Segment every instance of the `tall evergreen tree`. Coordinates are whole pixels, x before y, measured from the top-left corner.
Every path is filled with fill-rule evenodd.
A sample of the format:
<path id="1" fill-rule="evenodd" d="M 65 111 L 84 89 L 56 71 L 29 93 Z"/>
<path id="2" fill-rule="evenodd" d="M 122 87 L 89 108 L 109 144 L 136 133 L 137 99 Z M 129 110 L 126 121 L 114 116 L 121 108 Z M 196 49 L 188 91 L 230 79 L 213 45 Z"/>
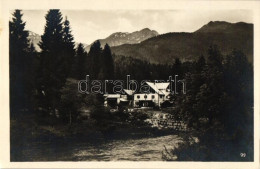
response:
<path id="1" fill-rule="evenodd" d="M 60 90 L 65 83 L 68 74 L 66 70 L 65 72 L 66 66 L 66 57 L 64 54 L 65 49 L 64 48 L 64 38 L 62 23 L 62 13 L 58 10 L 49 10 L 46 16 L 45 15 L 46 20 L 46 24 L 45 26 L 44 33 L 41 37 L 41 41 L 40 41 L 39 45 L 41 49 L 40 64 L 39 70 L 38 87 L 39 93 L 41 93 L 41 99 L 40 103 L 41 103 L 43 107 L 54 110 L 58 105 L 60 98 Z"/>
<path id="2" fill-rule="evenodd" d="M 188 113 L 188 117 L 187 119 L 189 123 L 189 125 L 194 127 L 195 128 L 201 128 L 201 125 L 199 121 L 199 118 L 205 118 L 204 114 L 202 114 L 201 110 L 197 109 L 196 108 L 197 103 L 200 102 L 201 97 L 200 99 L 197 95 L 200 90 L 200 88 L 204 83 L 205 82 L 203 77 L 202 74 L 206 64 L 203 56 L 201 56 L 198 61 L 192 64 L 193 70 L 185 74 L 186 86 L 188 86 L 186 95 L 184 95 L 178 100 L 177 101 L 176 107 L 178 107 L 181 114 L 183 114 Z"/>
<path id="3" fill-rule="evenodd" d="M 225 123 L 226 129 L 230 134 L 234 134 L 239 128 L 240 133 L 245 135 L 249 131 L 253 132 L 252 127 L 253 129 L 253 108 L 252 110 L 253 104 L 253 70 L 252 66 L 248 61 L 246 56 L 242 52 L 237 50 L 233 50 L 233 52 L 227 57 L 227 61 L 224 65 L 225 89 L 226 94 L 227 92 L 227 103 L 225 108 L 227 113 Z"/>
<path id="4" fill-rule="evenodd" d="M 103 51 L 102 55 L 101 64 L 102 62 L 101 67 L 101 68 L 103 71 L 103 79 L 113 79 L 114 77 L 114 62 L 112 56 L 111 50 L 108 44 L 106 44 Z"/>
<path id="5" fill-rule="evenodd" d="M 64 61 L 64 71 L 68 76 L 70 73 L 71 69 L 71 65 L 73 65 L 73 63 L 75 55 L 75 46 L 74 39 L 71 33 L 70 23 L 66 16 L 64 23 L 63 34 L 64 45 L 64 49 L 63 52 L 64 58 L 63 63 Z"/>
<path id="6" fill-rule="evenodd" d="M 27 53 L 29 45 L 28 40 L 28 33 L 25 29 L 25 24 L 26 24 L 22 19 L 23 13 L 22 15 L 21 10 L 16 10 L 13 14 L 12 20 L 9 23 L 9 39 L 10 37 L 9 45 L 10 63 L 9 61 L 10 67 L 10 102 L 11 112 L 15 112 L 22 109 L 27 108 L 29 108 L 29 100 L 31 89 L 32 91 L 29 81 L 30 83 L 30 67 L 31 67 L 29 55 L 28 57 Z"/>
<path id="7" fill-rule="evenodd" d="M 96 41 L 91 45 L 90 50 L 88 54 L 88 61 L 87 59 L 88 65 L 87 64 L 88 70 L 88 72 L 90 76 L 94 78 L 98 78 L 99 73 L 101 69 L 101 64 L 100 59 L 101 61 L 102 50 L 100 42 L 98 40 Z"/>
<path id="8" fill-rule="evenodd" d="M 87 67 L 86 66 L 87 52 L 85 52 L 84 47 L 82 43 L 80 43 L 77 48 L 76 53 L 76 59 L 75 63 L 76 62 L 75 66 L 76 72 L 75 71 L 76 75 L 76 78 L 79 79 L 84 79 L 86 76 L 87 75 L 86 72 Z"/>
<path id="9" fill-rule="evenodd" d="M 223 116 L 224 114 L 223 109 L 223 105 L 225 101 L 223 97 L 224 97 L 224 88 L 223 83 L 224 79 L 223 72 L 223 65 L 222 67 L 223 58 L 217 46 L 211 46 L 208 51 L 208 59 L 207 64 L 202 72 L 202 77 L 205 81 L 200 88 L 200 90 L 196 96 L 197 100 L 196 106 L 197 112 L 201 112 L 205 116 L 209 118 L 209 124 L 211 125 L 214 123 L 222 123 L 224 119 Z"/>

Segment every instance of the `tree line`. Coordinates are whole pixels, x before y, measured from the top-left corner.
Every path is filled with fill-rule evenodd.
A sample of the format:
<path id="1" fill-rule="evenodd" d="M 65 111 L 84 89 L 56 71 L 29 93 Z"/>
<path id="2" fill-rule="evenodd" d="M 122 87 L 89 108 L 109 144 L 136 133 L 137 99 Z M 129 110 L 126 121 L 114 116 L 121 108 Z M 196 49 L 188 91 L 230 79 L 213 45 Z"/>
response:
<path id="1" fill-rule="evenodd" d="M 193 63 L 193 67 L 192 71 L 185 72 L 184 78 L 187 83 L 187 94 L 179 96 L 175 99 L 175 104 L 176 108 L 175 115 L 188 123 L 189 127 L 193 129 L 197 132 L 196 136 L 199 138 L 200 142 L 191 144 L 188 140 L 177 149 L 173 150 L 172 153 L 178 156 L 178 160 L 213 161 L 253 161 L 253 140 L 254 136 L 253 131 L 254 126 L 253 119 L 253 67 L 248 61 L 246 56 L 239 50 L 234 49 L 229 55 L 223 56 L 217 46 L 214 45 L 209 47 L 207 60 L 202 55 L 197 62 Z M 243 152 L 247 154 L 247 158 L 241 158 L 240 153 Z"/>
<path id="2" fill-rule="evenodd" d="M 22 19 L 23 14 L 22 14 L 21 10 L 15 10 L 12 18 L 9 23 L 10 47 L 10 99 L 11 115 L 19 114 L 20 111 L 29 112 L 36 108 L 40 107 L 54 113 L 59 106 L 61 99 L 61 90 L 64 86 L 67 78 L 84 79 L 87 74 L 91 75 L 92 78 L 101 79 L 113 78 L 114 71 L 112 55 L 108 44 L 102 49 L 99 41 L 94 42 L 91 47 L 89 53 L 86 52 L 82 44 L 75 46 L 74 38 L 72 34 L 69 20 L 67 18 L 63 19 L 61 12 L 58 10 L 49 10 L 45 16 L 46 22 L 39 46 L 42 51 L 37 53 L 33 44 L 29 44 L 28 37 L 28 32 L 25 28 L 25 23 Z"/>
<path id="3" fill-rule="evenodd" d="M 171 66 L 150 64 L 150 63 L 128 57 L 111 55 L 111 49 L 107 43 L 102 50 L 100 41 L 95 41 L 91 46 L 89 52 L 85 51 L 83 44 L 75 45 L 74 38 L 71 31 L 70 23 L 67 17 L 64 18 L 59 10 L 49 10 L 45 16 L 46 22 L 41 40 L 38 45 L 42 51 L 36 52 L 35 48 L 32 43 L 30 45 L 28 38 L 28 32 L 25 28 L 25 23 L 22 19 L 23 14 L 21 10 L 15 10 L 12 18 L 9 23 L 10 47 L 10 99 L 11 115 L 22 114 L 17 112 L 31 112 L 39 108 L 53 113 L 63 106 L 61 99 L 63 88 L 66 87 L 66 82 L 68 78 L 73 78 L 78 80 L 86 78 L 86 75 L 90 75 L 90 79 L 125 79 L 127 74 L 139 81 L 146 79 L 148 80 L 159 79 L 167 79 L 172 73 L 173 68 Z M 103 99 L 99 99 L 101 103 Z"/>

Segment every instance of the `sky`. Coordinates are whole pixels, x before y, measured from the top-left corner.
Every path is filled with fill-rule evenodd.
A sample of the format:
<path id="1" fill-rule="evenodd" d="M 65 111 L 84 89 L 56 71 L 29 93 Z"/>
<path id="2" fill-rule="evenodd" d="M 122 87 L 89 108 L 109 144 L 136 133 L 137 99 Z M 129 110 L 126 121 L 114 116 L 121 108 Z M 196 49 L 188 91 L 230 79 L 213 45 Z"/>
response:
<path id="1" fill-rule="evenodd" d="M 73 36 L 74 36 L 75 42 L 79 42 L 89 44 L 98 39 L 103 39 L 116 32 L 133 32 L 144 28 L 148 28 L 152 30 L 156 30 L 159 34 L 170 32 L 191 32 L 195 31 L 204 25 L 211 21 L 225 21 L 233 23 L 237 22 L 241 22 L 253 23 L 253 15 L 252 11 L 246 10 L 202 10 L 198 11 L 172 10 L 61 10 L 64 19 L 66 15 L 70 22 Z M 23 10 L 23 19 L 26 23 L 25 29 L 36 33 L 42 35 L 44 30 L 44 26 L 46 22 L 45 17 L 47 10 Z M 10 11 L 10 19 L 11 17 L 11 13 L 14 11 Z"/>

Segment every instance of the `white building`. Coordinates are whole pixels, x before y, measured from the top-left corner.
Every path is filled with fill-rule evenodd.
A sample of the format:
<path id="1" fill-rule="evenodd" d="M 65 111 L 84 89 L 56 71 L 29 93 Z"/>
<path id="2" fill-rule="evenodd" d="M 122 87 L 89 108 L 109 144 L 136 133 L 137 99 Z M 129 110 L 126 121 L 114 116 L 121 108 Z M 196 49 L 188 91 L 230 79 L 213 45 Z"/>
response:
<path id="1" fill-rule="evenodd" d="M 161 107 L 162 103 L 166 101 L 170 101 L 170 91 L 169 87 L 170 83 L 161 83 L 145 82 L 147 87 L 149 87 L 149 92 L 135 92 L 132 90 L 128 90 L 124 89 L 124 94 L 105 94 L 104 97 L 104 104 L 105 106 L 116 107 L 121 104 L 122 105 L 127 105 L 135 107 L 154 107 L 156 106 Z"/>
<path id="2" fill-rule="evenodd" d="M 104 106 L 107 107 L 109 106 L 114 108 L 118 106 L 119 104 L 124 105 L 130 105 L 128 106 L 132 105 L 133 101 L 133 99 L 134 91 L 132 90 L 128 90 L 124 89 L 124 93 L 126 94 L 104 94 Z"/>
<path id="3" fill-rule="evenodd" d="M 147 86 L 151 87 L 148 93 L 135 93 L 134 96 L 134 102 L 133 106 L 136 107 L 152 107 L 156 106 L 161 107 L 161 104 L 166 101 L 170 101 L 170 91 L 169 87 L 170 83 L 160 83 L 146 82 Z"/>

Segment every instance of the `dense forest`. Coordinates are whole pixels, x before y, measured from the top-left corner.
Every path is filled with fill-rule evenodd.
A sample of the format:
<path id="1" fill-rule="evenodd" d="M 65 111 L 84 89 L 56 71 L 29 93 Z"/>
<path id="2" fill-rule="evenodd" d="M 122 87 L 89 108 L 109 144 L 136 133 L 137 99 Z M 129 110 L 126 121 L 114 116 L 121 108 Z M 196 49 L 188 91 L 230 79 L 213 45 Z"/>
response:
<path id="1" fill-rule="evenodd" d="M 169 153 L 177 156 L 180 161 L 190 160 L 201 161 L 253 161 L 253 67 L 241 48 L 234 49 L 228 54 L 224 54 L 219 47 L 213 44 L 209 44 L 207 54 L 199 55 L 195 61 L 183 62 L 181 58 L 172 59 L 172 63 L 162 64 L 155 64 L 127 56 L 113 54 L 108 43 L 102 48 L 99 41 L 95 41 L 91 46 L 88 53 L 81 43 L 76 47 L 71 29 L 69 19 L 63 16 L 59 10 L 49 10 L 45 16 L 46 22 L 40 44 L 41 52 L 36 52 L 35 48 L 28 40 L 28 32 L 25 28 L 25 22 L 22 18 L 22 10 L 15 10 L 9 23 L 10 51 L 10 107 L 11 129 L 11 160 L 18 160 L 20 155 L 17 150 L 33 141 L 25 136 L 37 131 L 39 125 L 66 126 L 66 131 L 76 135 L 79 130 L 94 127 L 104 135 L 114 130 L 118 123 L 127 121 L 128 116 L 123 113 L 111 114 L 103 105 L 103 98 L 102 94 L 94 95 L 86 95 L 78 92 L 77 81 L 83 79 L 88 75 L 93 79 L 105 80 L 110 79 L 125 79 L 127 74 L 137 81 L 158 79 L 167 80 L 169 76 L 179 75 L 180 79 L 185 79 L 187 86 L 187 93 L 183 95 L 174 95 L 175 114 L 187 123 L 193 134 L 199 138 L 200 142 L 192 143 L 187 141 Z M 90 120 L 87 124 L 79 117 L 82 107 L 90 107 Z M 137 115 L 135 119 L 146 119 L 142 115 Z M 240 153 L 247 153 L 246 158 L 241 158 Z M 42 137 L 39 133 L 39 139 L 43 140 L 51 136 Z M 134 125 L 138 125 L 136 120 Z"/>

